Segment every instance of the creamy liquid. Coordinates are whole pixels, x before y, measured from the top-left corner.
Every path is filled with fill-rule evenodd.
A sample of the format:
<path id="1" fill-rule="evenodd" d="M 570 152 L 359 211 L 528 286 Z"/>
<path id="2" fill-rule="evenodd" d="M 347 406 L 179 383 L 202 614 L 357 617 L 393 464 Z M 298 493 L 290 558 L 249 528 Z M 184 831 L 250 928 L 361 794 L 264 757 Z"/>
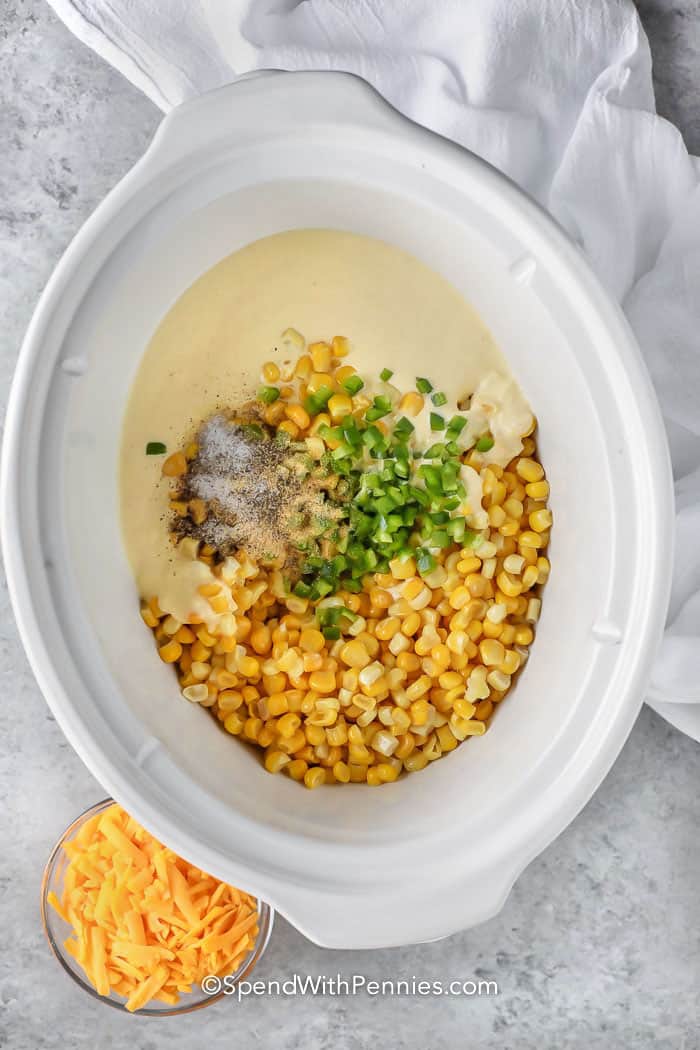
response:
<path id="1" fill-rule="evenodd" d="M 293 326 L 310 342 L 345 335 L 353 347 L 347 360 L 364 377 L 376 376 L 385 366 L 393 370 L 392 384 L 404 391 L 415 389 L 415 376 L 425 376 L 450 399 L 439 412 L 449 419 L 463 395 L 475 393 L 469 415 L 472 434 L 490 428 L 496 443 L 485 459 L 504 464 L 521 450 L 520 436 L 527 429 L 531 414 L 486 326 L 451 284 L 410 255 L 375 239 L 332 230 L 296 230 L 261 239 L 224 259 L 195 282 L 164 317 L 147 348 L 134 381 L 124 420 L 120 478 L 123 533 L 140 594 L 147 598 L 157 596 L 163 609 L 183 621 L 191 611 L 211 619 L 209 604 L 197 595 L 197 587 L 212 578 L 208 568 L 171 544 L 168 534 L 170 482 L 160 477 L 163 457 L 144 454 L 148 441 L 164 441 L 169 454 L 182 447 L 201 421 L 218 408 L 234 406 L 254 394 L 263 361 L 291 361 L 297 354 L 280 342 L 280 333 Z M 464 477 L 471 514 L 480 512 L 480 477 L 467 467 Z M 440 437 L 429 433 L 429 403 L 415 424 L 424 446 Z"/>

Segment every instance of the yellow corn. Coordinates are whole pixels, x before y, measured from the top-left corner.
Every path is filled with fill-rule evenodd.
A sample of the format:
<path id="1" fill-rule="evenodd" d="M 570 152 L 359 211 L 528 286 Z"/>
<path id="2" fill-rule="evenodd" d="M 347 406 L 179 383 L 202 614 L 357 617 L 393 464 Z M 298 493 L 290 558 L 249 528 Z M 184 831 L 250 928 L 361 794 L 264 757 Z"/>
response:
<path id="1" fill-rule="evenodd" d="M 318 671 L 313 673 L 309 677 L 309 684 L 310 688 L 319 693 L 331 693 L 336 687 L 335 673 L 328 671 Z"/>
<path id="2" fill-rule="evenodd" d="M 347 666 L 355 668 L 362 669 L 368 666 L 370 662 L 370 657 L 363 643 L 357 639 L 353 639 L 345 644 L 340 652 L 340 658 Z M 336 684 L 334 679 L 333 687 Z"/>
<path id="3" fill-rule="evenodd" d="M 321 632 L 314 628 L 306 628 L 300 632 L 299 645 L 302 650 L 308 653 L 318 654 L 321 653 L 325 645 L 325 640 Z"/>
<path id="4" fill-rule="evenodd" d="M 187 470 L 187 460 L 184 453 L 178 451 L 169 456 L 164 462 L 162 466 L 162 474 L 166 477 L 178 477 L 184 475 Z"/>
<path id="5" fill-rule="evenodd" d="M 279 773 L 290 761 L 289 756 L 278 750 L 268 750 L 266 753 L 264 763 L 266 770 L 271 773 Z"/>
<path id="6" fill-rule="evenodd" d="M 271 384 L 277 383 L 280 378 L 280 369 L 274 362 L 266 362 L 262 367 L 261 373 L 263 381 L 266 383 Z"/>
<path id="7" fill-rule="evenodd" d="M 278 431 L 288 434 L 291 440 L 295 440 L 299 435 L 300 431 L 298 425 L 290 419 L 284 419 L 278 426 Z"/>
<path id="8" fill-rule="evenodd" d="M 397 617 L 388 617 L 378 622 L 375 631 L 376 637 L 383 641 L 390 641 L 397 633 L 401 627 L 401 620 Z"/>
<path id="9" fill-rule="evenodd" d="M 343 761 L 336 761 L 332 767 L 332 771 L 335 778 L 339 783 L 348 783 L 350 780 L 350 769 L 347 763 Z"/>
<path id="10" fill-rule="evenodd" d="M 353 409 L 352 401 L 349 395 L 340 393 L 332 395 L 327 404 L 332 423 L 337 423 L 346 416 L 352 413 Z"/>
<path id="11" fill-rule="evenodd" d="M 532 499 L 539 500 L 546 500 L 549 495 L 549 483 L 545 480 L 528 483 L 525 487 L 526 495 Z"/>
<path id="12" fill-rule="evenodd" d="M 529 626 L 521 626 L 516 628 L 515 632 L 514 641 L 516 645 L 525 646 L 529 646 L 532 642 L 534 638 L 534 633 Z"/>
<path id="13" fill-rule="evenodd" d="M 287 713 L 280 718 L 277 724 L 277 731 L 279 736 L 289 738 L 298 730 L 301 725 L 301 720 L 299 716 L 293 713 Z"/>
<path id="14" fill-rule="evenodd" d="M 430 714 L 431 706 L 426 700 L 417 699 L 411 703 L 410 707 L 411 723 L 416 726 L 421 726 L 427 723 Z"/>
<path id="15" fill-rule="evenodd" d="M 297 378 L 304 382 L 308 382 L 309 379 L 313 370 L 312 359 L 306 354 L 301 356 L 300 356 L 295 367 L 294 374 Z"/>
<path id="16" fill-rule="evenodd" d="M 233 735 L 240 735 L 243 731 L 245 723 L 243 718 L 236 712 L 231 712 L 224 720 L 224 729 L 229 733 Z"/>
<path id="17" fill-rule="evenodd" d="M 184 698 L 191 702 L 198 703 L 208 699 L 209 692 L 206 684 L 196 684 L 187 687 L 182 690 L 182 694 Z"/>
<path id="18" fill-rule="evenodd" d="M 523 590 L 529 590 L 539 582 L 540 573 L 536 565 L 528 565 L 525 569 L 522 575 L 522 580 Z"/>
<path id="19" fill-rule="evenodd" d="M 445 724 L 437 728 L 436 732 L 436 736 L 442 753 L 446 753 L 455 749 L 458 745 L 460 741 L 455 736 L 450 729 L 449 725 Z"/>
<path id="20" fill-rule="evenodd" d="M 295 424 L 299 431 L 305 430 L 309 427 L 311 420 L 309 415 L 301 404 L 292 404 L 285 407 L 285 414 L 288 420 Z"/>
<path id="21" fill-rule="evenodd" d="M 496 580 L 498 586 L 502 593 L 508 597 L 516 597 L 522 593 L 522 583 L 507 572 L 503 571 L 497 575 Z"/>
<path id="22" fill-rule="evenodd" d="M 428 764 L 428 757 L 421 751 L 414 751 L 404 759 L 404 768 L 410 772 L 415 772 L 424 769 Z"/>
<path id="23" fill-rule="evenodd" d="M 539 533 L 544 532 L 552 526 L 552 513 L 547 507 L 531 512 L 528 519 L 530 527 L 534 532 Z"/>
<path id="24" fill-rule="evenodd" d="M 326 373 L 330 370 L 332 354 L 330 346 L 325 342 L 317 342 L 309 345 L 308 350 L 311 358 L 314 371 L 318 373 Z"/>
<path id="25" fill-rule="evenodd" d="M 544 476 L 544 471 L 540 463 L 530 458 L 524 457 L 519 459 L 516 465 L 516 471 L 519 477 L 528 483 L 540 481 Z"/>
<path id="26" fill-rule="evenodd" d="M 218 616 L 211 630 L 193 613 L 182 622 L 164 614 L 155 599 L 142 605 L 141 616 L 154 633 L 162 659 L 175 664 L 184 698 L 211 708 L 227 732 L 253 742 L 264 751 L 263 763 L 269 772 L 286 771 L 290 778 L 314 787 L 322 783 L 366 783 L 373 787 L 396 780 L 402 770 L 418 771 L 472 735 L 481 734 L 526 656 L 540 608 L 539 586 L 546 582 L 551 567 L 544 554 L 553 518 L 546 504 L 550 489 L 535 455 L 535 441 L 526 435 L 521 456 L 508 468 L 466 457 L 481 474 L 485 507 L 491 531 L 476 550 L 468 546 L 438 555 L 435 570 L 421 578 L 413 556 L 392 559 L 387 571 L 368 578 L 359 594 L 339 592 L 331 602 L 343 603 L 357 615 L 338 641 L 327 640 L 315 625 L 313 602 L 286 593 L 280 569 L 258 565 L 242 552 L 218 564 L 214 548 L 186 538 L 182 551 L 210 566 L 212 577 L 198 591 Z M 263 419 L 295 439 L 303 434 L 309 456 L 317 462 L 340 442 L 322 439 L 317 430 L 352 414 L 360 418 L 368 398 L 348 396 L 339 385 L 356 371 L 351 366 L 333 367 L 347 350 L 347 340 L 339 336 L 332 343 L 313 343 L 295 365 L 263 364 L 262 380 L 276 384 L 295 375 L 297 389 L 285 387 L 278 402 L 263 409 Z M 332 392 L 326 410 L 312 420 L 300 401 L 325 386 Z M 201 525 L 210 511 L 205 500 L 191 500 L 180 510 Z M 410 417 L 425 407 L 422 395 L 411 391 L 403 396 L 399 410 Z M 176 478 L 198 451 L 194 445 L 171 464 Z M 332 558 L 335 549 L 327 539 L 321 546 L 322 558 Z M 304 349 L 304 339 L 297 333 L 285 341 Z"/>
<path id="27" fill-rule="evenodd" d="M 303 780 L 306 787 L 310 789 L 314 789 L 320 786 L 325 782 L 326 776 L 325 770 L 320 767 L 316 766 L 308 769 L 304 775 Z"/>
<path id="28" fill-rule="evenodd" d="M 471 594 L 468 588 L 464 585 L 460 585 L 451 593 L 448 600 L 451 607 L 456 610 L 462 609 L 471 599 Z"/>
<path id="29" fill-rule="evenodd" d="M 291 779 L 298 781 L 302 781 L 308 768 L 307 762 L 302 759 L 294 759 L 289 762 L 285 769 Z"/>
<path id="30" fill-rule="evenodd" d="M 505 650 L 503 644 L 499 641 L 495 639 L 486 639 L 479 644 L 479 653 L 484 665 L 489 666 L 497 666 L 503 662 L 505 655 Z"/>
<path id="31" fill-rule="evenodd" d="M 177 661 L 182 654 L 182 646 L 177 641 L 171 641 L 158 648 L 160 659 L 167 663 L 173 663 Z"/>
<path id="32" fill-rule="evenodd" d="M 338 358 L 342 358 L 348 355 L 350 348 L 349 340 L 343 336 L 337 335 L 333 337 L 331 344 L 334 356 Z"/>
<path id="33" fill-rule="evenodd" d="M 539 548 L 544 545 L 542 537 L 535 530 L 525 530 L 519 535 L 518 540 L 519 546 L 522 548 Z"/>
<path id="34" fill-rule="evenodd" d="M 408 580 L 415 576 L 416 572 L 416 563 L 412 556 L 404 559 L 398 558 L 391 561 L 389 566 L 394 579 L 399 580 Z"/>
<path id="35" fill-rule="evenodd" d="M 336 383 L 332 376 L 326 372 L 321 372 L 315 371 L 308 377 L 307 388 L 309 394 L 317 393 L 320 389 L 325 388 L 334 391 L 336 387 Z"/>
<path id="36" fill-rule="evenodd" d="M 411 391 L 403 395 L 399 403 L 399 411 L 408 416 L 415 417 L 424 408 L 424 399 L 419 393 Z"/>

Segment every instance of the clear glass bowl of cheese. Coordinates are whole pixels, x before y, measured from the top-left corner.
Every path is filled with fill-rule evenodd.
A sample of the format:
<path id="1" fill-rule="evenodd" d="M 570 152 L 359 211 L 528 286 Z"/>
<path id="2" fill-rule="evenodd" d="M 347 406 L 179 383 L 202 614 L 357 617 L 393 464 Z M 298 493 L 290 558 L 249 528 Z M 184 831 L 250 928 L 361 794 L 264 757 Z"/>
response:
<path id="1" fill-rule="evenodd" d="M 112 799 L 107 798 L 90 807 L 77 817 L 63 833 L 51 852 L 44 871 L 41 887 L 41 912 L 43 927 L 51 950 L 65 972 L 90 996 L 118 1010 L 149 1016 L 170 1016 L 199 1010 L 223 998 L 236 983 L 249 977 L 263 955 L 270 937 L 274 918 L 274 910 L 263 901 L 257 900 L 257 931 L 252 938 L 252 945 L 233 972 L 212 979 L 211 975 L 200 984 L 193 984 L 191 992 L 182 992 L 175 1003 L 152 999 L 136 1010 L 127 1011 L 126 997 L 113 990 L 107 995 L 100 993 L 89 979 L 85 970 L 66 946 L 75 929 L 53 906 L 52 900 L 63 901 L 64 882 L 70 859 L 65 847 L 75 840 L 88 821 L 107 810 L 114 804 Z"/>

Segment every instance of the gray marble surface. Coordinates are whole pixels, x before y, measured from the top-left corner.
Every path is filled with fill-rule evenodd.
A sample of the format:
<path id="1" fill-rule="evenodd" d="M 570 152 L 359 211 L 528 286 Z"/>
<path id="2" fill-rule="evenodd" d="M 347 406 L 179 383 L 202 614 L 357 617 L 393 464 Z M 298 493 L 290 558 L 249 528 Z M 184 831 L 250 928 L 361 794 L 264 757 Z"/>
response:
<path id="1" fill-rule="evenodd" d="M 463 1047 L 574 1048 L 691 1048 L 699 1046 L 698 1022 L 700 963 L 700 793 L 697 789 L 699 748 L 645 709 L 612 772 L 576 821 L 521 877 L 502 913 L 489 923 L 436 944 L 373 952 L 328 952 L 316 947 L 283 921 L 278 922 L 259 976 L 284 978 L 292 973 L 434 979 L 492 977 L 500 984 L 498 997 L 477 999 L 275 998 L 222 1003 L 189 1018 L 149 1021 L 126 1018 L 89 1000 L 59 971 L 44 942 L 38 914 L 39 881 L 45 857 L 58 833 L 80 810 L 103 795 L 100 788 L 68 746 L 39 694 L 20 645 L 3 583 L 0 593 L 0 678 L 6 714 L 0 737 L 0 820 L 3 848 L 0 864 L 0 1045 L 22 1050 L 132 1046 L 136 1050 L 178 1050 L 199 1045 L 356 1050 L 380 1045 L 409 1050 Z M 20 340 L 40 291 L 66 244 L 92 209 L 140 155 L 157 125 L 159 114 L 145 98 L 69 35 L 41 0 L 1 0 L 0 11 L 0 391 L 3 410 Z M 700 3 L 696 0 L 643 0 L 639 6 L 652 41 L 660 110 L 682 127 L 691 149 L 700 153 Z"/>

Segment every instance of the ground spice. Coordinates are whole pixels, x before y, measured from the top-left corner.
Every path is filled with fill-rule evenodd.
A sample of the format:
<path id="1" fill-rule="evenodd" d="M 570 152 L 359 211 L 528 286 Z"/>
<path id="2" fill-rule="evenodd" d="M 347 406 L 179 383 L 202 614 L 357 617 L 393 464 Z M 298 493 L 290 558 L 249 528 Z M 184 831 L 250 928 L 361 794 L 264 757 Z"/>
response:
<path id="1" fill-rule="evenodd" d="M 341 516 L 341 507 L 328 497 L 327 475 L 310 461 L 304 445 L 288 441 L 255 419 L 240 421 L 219 413 L 202 422 L 195 439 L 197 452 L 180 481 L 175 500 L 188 505 L 188 515 L 173 518 L 172 530 L 178 537 L 189 535 L 210 546 L 223 558 L 241 548 L 256 560 L 273 561 L 289 570 L 298 563 L 302 550 Z"/>

